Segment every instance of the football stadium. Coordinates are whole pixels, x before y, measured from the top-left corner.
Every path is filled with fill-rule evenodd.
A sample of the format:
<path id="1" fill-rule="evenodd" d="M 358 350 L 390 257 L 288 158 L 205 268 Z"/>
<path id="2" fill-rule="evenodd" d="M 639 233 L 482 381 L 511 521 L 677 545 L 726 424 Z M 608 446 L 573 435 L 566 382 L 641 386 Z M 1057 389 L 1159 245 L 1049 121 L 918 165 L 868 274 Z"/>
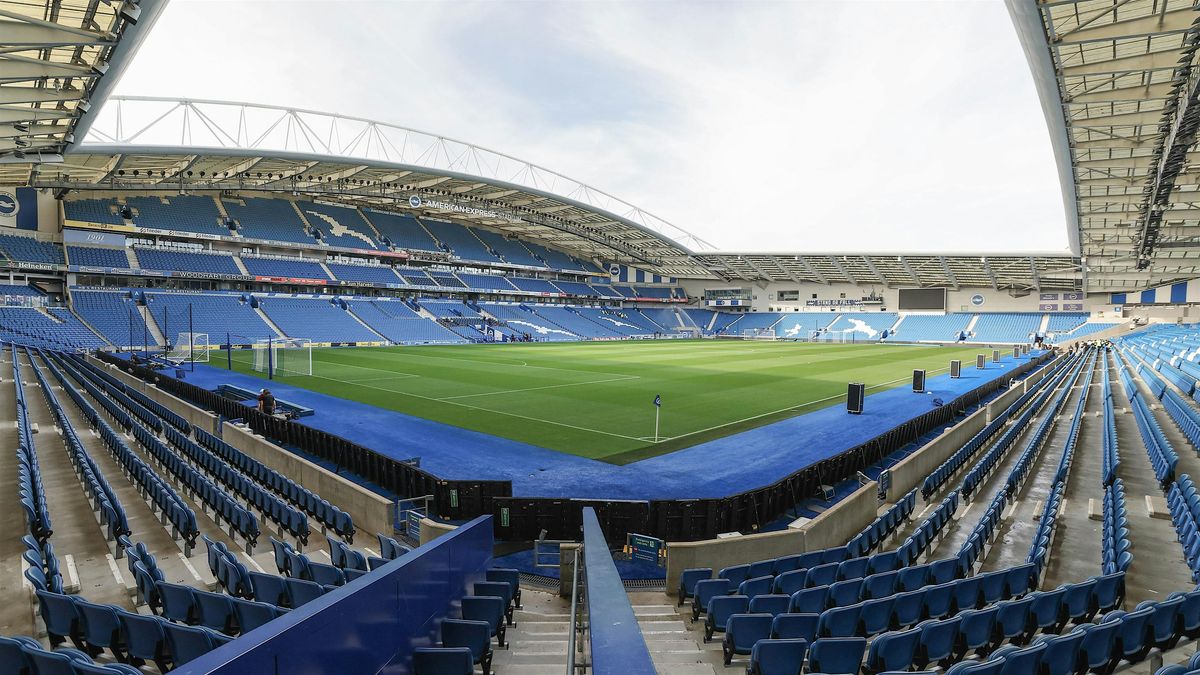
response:
<path id="1" fill-rule="evenodd" d="M 984 12 L 1011 72 L 960 70 L 968 83 L 892 73 L 932 126 L 955 134 L 955 101 L 999 102 L 1006 82 L 1029 94 L 1037 126 L 1033 150 L 1004 148 L 1002 128 L 969 130 L 991 154 L 959 148 L 961 166 L 936 168 L 939 182 L 887 174 L 849 140 L 833 171 L 848 193 L 788 184 L 762 153 L 717 162 L 719 143 L 637 143 L 645 129 L 683 128 L 694 111 L 668 106 L 665 117 L 616 98 L 558 110 L 543 72 L 580 74 L 579 95 L 638 86 L 651 67 L 615 79 L 602 59 L 519 61 L 525 28 L 547 13 L 545 42 L 595 47 L 588 18 L 646 12 L 672 24 L 652 60 L 714 6 L 683 3 L 170 3 L 166 0 L 0 0 L 0 509 L 0 675 L 204 674 L 357 675 L 775 675 L 1200 673 L 1200 289 L 1200 148 L 1200 12 L 1184 0 L 1006 0 L 994 3 L 901 3 L 908 12 Z M 447 130 L 404 125 L 428 100 L 536 85 L 548 111 L 602 122 L 611 135 L 551 134 L 551 118 L 523 110 L 524 136 L 478 127 L 483 144 L 449 135 L 472 110 L 445 109 Z M 1060 249 L 1030 250 L 1035 234 L 993 226 L 1002 203 L 1029 201 L 1009 181 L 984 180 L 988 200 L 953 194 L 987 166 L 1019 174 L 1010 156 L 1044 153 L 1051 201 L 1023 225 L 1066 241 Z M 730 36 L 763 19 L 763 36 L 788 28 L 791 11 L 826 19 L 834 33 L 887 3 L 730 5 Z M 492 82 L 480 72 L 451 82 L 406 67 L 475 50 L 528 78 Z M 300 18 L 319 12 L 342 53 L 333 78 L 321 44 L 299 64 Z M 632 189 L 638 204 L 537 162 L 543 153 Z M 931 199 L 948 213 L 873 222 L 873 204 Z M 918 39 L 890 62 L 958 63 L 948 44 Z M 247 86 L 217 58 L 225 43 L 266 100 L 208 95 Z M 847 92 L 829 57 L 793 85 Z M 718 168 L 643 164 L 658 152 L 712 154 Z M 895 135 L 919 177 L 938 149 Z M 493 33 L 436 32 L 429 8 Z M 356 112 L 372 97 L 410 97 L 385 117 Z M 393 64 L 353 56 L 382 46 L 401 50 Z M 832 249 L 801 245 L 831 232 L 854 244 Z M 372 41 L 356 43 L 346 24 L 366 17 Z M 817 155 L 826 133 L 791 129 Z M 233 18 L 247 6 L 268 12 L 266 25 Z M 736 248 L 709 243 L 722 229 L 750 244 Z M 609 32 L 598 43 L 629 51 L 632 38 Z M 889 228 L 905 250 L 871 246 Z M 942 241 L 978 241 L 978 249 L 947 250 Z M 319 108 L 272 98 L 290 90 Z M 801 41 L 833 40 L 796 25 Z M 718 214 L 742 207 L 746 224 Z"/>

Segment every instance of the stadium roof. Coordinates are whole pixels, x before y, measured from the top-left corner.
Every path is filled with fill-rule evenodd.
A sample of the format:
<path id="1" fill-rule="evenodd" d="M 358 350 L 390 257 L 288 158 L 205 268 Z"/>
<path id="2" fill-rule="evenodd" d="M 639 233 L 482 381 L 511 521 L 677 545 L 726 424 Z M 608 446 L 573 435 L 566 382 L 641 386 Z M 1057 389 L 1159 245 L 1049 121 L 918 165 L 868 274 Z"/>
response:
<path id="1" fill-rule="evenodd" d="M 84 135 L 90 110 L 98 108 L 165 4 L 159 0 L 126 1 L 68 0 L 0 0 L 0 184 L 24 182 L 34 166 L 43 162 L 59 162 L 78 134 Z"/>
<path id="2" fill-rule="evenodd" d="M 1200 41 L 1200 16 L 1191 0 L 1100 0 L 1060 1 L 1006 0 L 1041 96 L 1059 169 L 1074 250 L 1086 263 L 1089 290 L 1144 288 L 1200 275 L 1200 170 L 1190 165 L 1200 157 L 1194 148 L 1200 120 L 1200 73 L 1196 69 L 1196 51 Z"/>

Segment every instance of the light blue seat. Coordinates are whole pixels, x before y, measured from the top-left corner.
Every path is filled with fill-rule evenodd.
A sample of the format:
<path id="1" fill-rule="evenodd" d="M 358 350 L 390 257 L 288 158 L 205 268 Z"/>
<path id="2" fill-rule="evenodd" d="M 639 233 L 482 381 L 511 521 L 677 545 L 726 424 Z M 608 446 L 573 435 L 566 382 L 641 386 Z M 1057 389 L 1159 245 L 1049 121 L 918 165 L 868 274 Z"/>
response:
<path id="1" fill-rule="evenodd" d="M 758 641 L 769 639 L 773 617 L 767 614 L 735 614 L 729 618 L 724 638 L 722 645 L 724 664 L 729 665 L 734 655 L 749 655 L 753 647 Z"/>
<path id="2" fill-rule="evenodd" d="M 808 645 L 807 640 L 796 638 L 791 639 L 761 639 L 752 646 L 750 656 L 750 661 L 747 671 L 747 675 L 797 675 L 801 672 Z"/>

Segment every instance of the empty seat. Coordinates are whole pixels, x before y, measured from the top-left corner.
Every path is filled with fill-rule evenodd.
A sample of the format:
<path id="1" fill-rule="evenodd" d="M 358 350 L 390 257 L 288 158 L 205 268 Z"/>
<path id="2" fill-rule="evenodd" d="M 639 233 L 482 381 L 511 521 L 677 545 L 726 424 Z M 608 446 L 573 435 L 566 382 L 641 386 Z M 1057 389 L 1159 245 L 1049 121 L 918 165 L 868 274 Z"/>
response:
<path id="1" fill-rule="evenodd" d="M 279 616 L 281 612 L 276 606 L 266 603 L 242 599 L 234 599 L 234 609 L 240 631 L 243 635 L 248 632 L 268 623 Z"/>
<path id="2" fill-rule="evenodd" d="M 820 586 L 822 587 L 809 588 L 799 591 L 792 595 L 789 607 L 789 612 L 796 613 L 820 613 L 824 611 L 826 607 L 826 599 L 828 595 L 828 586 Z"/>
<path id="3" fill-rule="evenodd" d="M 785 571 L 774 578 L 774 592 L 784 594 L 790 595 L 806 587 L 807 570 L 803 569 Z"/>
<path id="4" fill-rule="evenodd" d="M 736 587 L 748 578 L 750 566 L 744 564 L 731 566 L 719 570 L 718 574 L 718 578 L 729 580 L 732 587 Z"/>
<path id="5" fill-rule="evenodd" d="M 505 608 L 503 599 L 492 596 L 464 596 L 461 602 L 461 614 L 463 619 L 487 622 L 490 631 L 489 636 L 497 638 L 498 644 L 501 648 L 505 647 Z"/>
<path id="6" fill-rule="evenodd" d="M 203 655 L 224 643 L 227 639 L 206 628 L 165 622 L 164 627 L 173 665 L 178 667 Z"/>
<path id="7" fill-rule="evenodd" d="M 89 646 L 97 650 L 108 649 L 119 660 L 124 660 L 126 650 L 117 606 L 92 603 L 77 598 L 76 604 L 81 620 L 81 630 L 84 640 Z"/>
<path id="8" fill-rule="evenodd" d="M 748 611 L 750 601 L 748 597 L 743 595 L 715 596 L 709 604 L 705 620 L 705 627 L 704 642 L 709 642 L 715 632 L 724 632 L 729 618 L 736 614 L 742 614 Z"/>
<path id="9" fill-rule="evenodd" d="M 1061 635 L 1053 635 L 1039 636 L 1038 641 L 1043 643 L 1047 646 L 1041 656 L 1040 666 L 1042 675 L 1073 675 L 1077 670 L 1080 648 L 1084 635 L 1084 631 L 1075 631 Z"/>
<path id="10" fill-rule="evenodd" d="M 759 595 L 771 594 L 774 580 L 772 576 L 759 576 L 761 577 L 749 578 L 741 583 L 738 587 L 738 594 L 753 598 Z"/>
<path id="11" fill-rule="evenodd" d="M 921 629 L 914 628 L 908 630 L 892 632 L 880 636 L 872 642 L 867 658 L 865 669 L 868 674 L 880 673 L 885 671 L 906 670 L 913 664 L 920 641 Z"/>
<path id="12" fill-rule="evenodd" d="M 958 634 L 961 618 L 957 616 L 942 620 L 925 622 L 916 628 L 920 631 L 919 645 L 914 664 L 920 669 L 933 662 L 943 666 L 956 656 L 958 645 Z"/>
<path id="13" fill-rule="evenodd" d="M 729 593 L 732 585 L 728 579 L 719 578 L 698 581 L 695 586 L 695 591 L 693 596 L 692 617 L 694 621 L 703 613 L 707 611 L 708 604 L 711 599 L 719 595 L 725 595 Z"/>
<path id="14" fill-rule="evenodd" d="M 441 626 L 442 647 L 465 647 L 471 650 L 473 662 L 481 666 L 483 673 L 487 674 L 491 672 L 492 651 L 490 637 L 490 628 L 487 622 L 481 621 L 450 619 L 445 619 Z"/>
<path id="15" fill-rule="evenodd" d="M 413 653 L 413 671 L 415 675 L 471 675 L 474 671 L 474 660 L 471 649 L 464 647 L 453 647 L 431 648 L 416 648 Z"/>
<path id="16" fill-rule="evenodd" d="M 809 672 L 831 675 L 857 675 L 866 650 L 867 640 L 863 638 L 827 638 L 819 639 L 810 645 L 809 656 Z"/>
<path id="17" fill-rule="evenodd" d="M 729 666 L 734 655 L 749 655 L 755 643 L 761 640 L 769 639 L 773 620 L 772 615 L 762 614 L 735 614 L 729 618 L 724 639 L 722 644 L 724 663 Z"/>
<path id="18" fill-rule="evenodd" d="M 118 615 L 123 628 L 128 657 L 147 661 L 153 661 L 161 671 L 165 672 L 170 661 L 163 620 L 155 616 L 148 616 L 118 609 Z"/>
<path id="19" fill-rule="evenodd" d="M 813 613 L 790 613 L 777 615 L 773 620 L 771 632 L 771 638 L 776 639 L 802 638 L 811 643 L 816 638 L 820 615 Z"/>
<path id="20" fill-rule="evenodd" d="M 821 614 L 818 631 L 820 637 L 853 637 L 858 635 L 860 615 L 863 607 L 857 604 L 844 607 L 834 608 L 827 610 Z"/>
<path id="21" fill-rule="evenodd" d="M 750 599 L 748 613 L 765 613 L 774 616 L 787 612 L 790 601 L 790 596 L 779 594 L 770 594 L 766 595 L 760 595 Z"/>
<path id="22" fill-rule="evenodd" d="M 692 568 L 683 570 L 681 574 L 678 589 L 679 599 L 678 604 L 683 605 L 685 601 L 693 597 L 695 593 L 696 584 L 700 581 L 712 578 L 712 568 Z"/>
<path id="23" fill-rule="evenodd" d="M 808 645 L 807 640 L 796 638 L 791 639 L 761 639 L 752 646 L 750 657 L 750 663 L 747 669 L 748 675 L 796 675 L 801 671 Z"/>

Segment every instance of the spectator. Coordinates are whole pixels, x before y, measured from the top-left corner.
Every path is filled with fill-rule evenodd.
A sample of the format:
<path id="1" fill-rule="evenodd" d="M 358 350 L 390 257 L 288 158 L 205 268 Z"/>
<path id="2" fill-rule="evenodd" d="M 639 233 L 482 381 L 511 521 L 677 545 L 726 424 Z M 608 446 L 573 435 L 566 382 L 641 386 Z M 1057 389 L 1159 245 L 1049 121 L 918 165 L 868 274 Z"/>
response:
<path id="1" fill-rule="evenodd" d="M 269 390 L 265 388 L 261 390 L 257 400 L 257 404 L 258 410 L 268 415 L 275 415 L 276 402 L 275 398 Z"/>

